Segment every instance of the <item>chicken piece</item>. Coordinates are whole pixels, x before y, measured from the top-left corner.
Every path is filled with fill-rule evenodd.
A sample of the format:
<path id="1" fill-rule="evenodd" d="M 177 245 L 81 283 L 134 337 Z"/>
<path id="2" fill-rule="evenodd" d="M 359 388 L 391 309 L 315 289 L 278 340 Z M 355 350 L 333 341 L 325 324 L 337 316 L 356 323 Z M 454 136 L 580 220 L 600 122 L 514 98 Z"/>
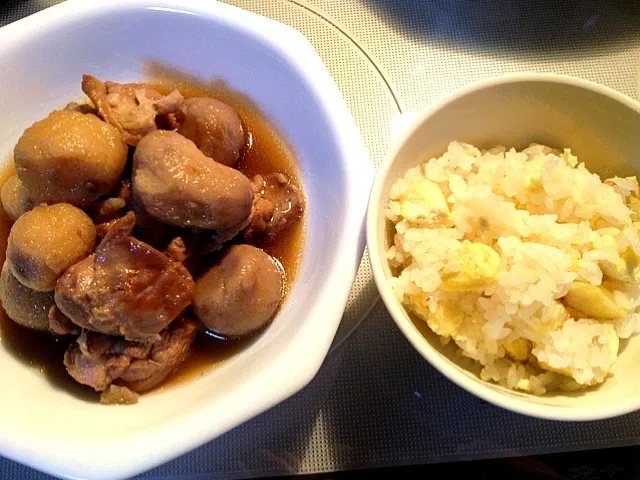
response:
<path id="1" fill-rule="evenodd" d="M 121 335 L 130 340 L 151 341 L 158 338 L 158 333 L 173 321 L 190 303 L 193 295 L 194 282 L 190 274 L 182 264 L 171 259 L 147 244 L 129 235 L 135 223 L 135 215 L 131 212 L 114 223 L 92 255 L 70 267 L 58 280 L 55 290 L 55 301 L 62 312 L 80 327 L 110 335 Z"/>
<path id="2" fill-rule="evenodd" d="M 116 198 L 124 200 L 127 205 L 131 203 L 132 199 L 132 186 L 130 180 L 123 180 L 118 188 Z"/>
<path id="3" fill-rule="evenodd" d="M 140 395 L 126 387 L 111 384 L 108 388 L 101 393 L 100 398 L 100 403 L 107 405 L 124 405 L 137 404 Z"/>
<path id="4" fill-rule="evenodd" d="M 627 311 L 615 302 L 613 294 L 604 287 L 590 284 L 586 282 L 577 281 L 573 283 L 564 299 L 566 305 L 582 312 L 589 318 L 597 320 L 612 320 L 624 318 L 628 315 Z"/>
<path id="5" fill-rule="evenodd" d="M 90 114 L 97 115 L 97 111 L 94 106 L 89 103 L 70 102 L 65 106 L 63 110 L 73 111 L 84 114 Z"/>
<path id="6" fill-rule="evenodd" d="M 165 253 L 168 257 L 177 262 L 183 263 L 187 259 L 186 246 L 184 240 L 180 237 L 175 237 L 170 243 L 167 248 Z"/>
<path id="7" fill-rule="evenodd" d="M 12 226 L 7 243 L 6 258 L 13 273 L 19 281 L 29 288 L 40 291 L 50 291 L 54 289 L 58 277 L 70 266 L 89 255 L 94 249 L 96 238 L 96 229 L 88 215 L 78 208 L 66 203 L 60 203 L 48 206 L 42 205 L 21 216 Z"/>
<path id="8" fill-rule="evenodd" d="M 205 97 L 193 97 L 185 100 L 176 116 L 179 125 L 178 132 L 195 143 L 204 154 L 217 162 L 227 166 L 233 166 L 240 157 L 240 153 L 246 143 L 245 134 L 241 120 L 233 109 L 228 105 L 216 99 Z"/>
<path id="9" fill-rule="evenodd" d="M 114 229 L 120 229 L 120 228 L 124 220 L 130 218 L 126 216 L 118 218 L 96 225 L 96 233 L 98 238 L 103 239 L 108 233 Z"/>
<path id="10" fill-rule="evenodd" d="M 300 189 L 292 184 L 288 176 L 279 172 L 275 172 L 265 175 L 256 175 L 252 180 L 254 196 L 251 219 L 249 225 L 242 234 L 246 240 L 263 234 L 269 238 L 273 238 L 301 218 L 304 210 L 304 197 Z"/>
<path id="11" fill-rule="evenodd" d="M 527 360 L 531 352 L 532 348 L 532 342 L 525 338 L 519 337 L 511 341 L 505 342 L 503 345 L 505 349 L 507 356 L 514 361 L 523 362 Z"/>
<path id="12" fill-rule="evenodd" d="M 17 176 L 18 175 L 12 175 L 4 184 L 0 192 L 0 196 L 4 210 L 7 215 L 12 222 L 15 222 L 20 216 L 29 211 L 35 206 L 35 203 L 29 198 L 27 190 Z"/>
<path id="13" fill-rule="evenodd" d="M 607 261 L 602 261 L 598 263 L 603 273 L 610 278 L 622 281 L 636 284 L 640 283 L 640 266 L 639 259 L 631 247 L 628 247 L 625 251 L 620 254 L 618 259 L 615 263 Z"/>
<path id="14" fill-rule="evenodd" d="M 92 101 L 96 105 L 99 115 L 107 122 L 120 130 L 126 143 L 133 146 L 137 145 L 142 138 L 153 131 L 157 130 L 156 119 L 157 115 L 164 115 L 175 113 L 181 106 L 183 98 L 177 89 L 164 96 L 154 89 L 143 84 L 135 83 L 120 84 L 108 81 L 104 83 L 95 77 L 84 74 L 82 80 L 82 90 Z"/>
<path id="15" fill-rule="evenodd" d="M 121 212 L 126 208 L 127 204 L 125 200 L 121 198 L 114 197 L 110 197 L 102 201 L 98 204 L 97 215 L 95 218 L 96 223 L 102 223 L 119 217 Z"/>
<path id="16" fill-rule="evenodd" d="M 132 197 L 131 188 L 131 182 L 127 180 L 123 180 L 115 191 L 111 192 L 111 196 L 98 202 L 94 207 L 89 210 L 89 214 L 96 225 L 105 223 L 123 216 L 123 211 L 130 206 Z"/>
<path id="17" fill-rule="evenodd" d="M 472 243 L 464 245 L 458 249 L 454 258 L 441 272 L 440 275 L 443 285 L 445 291 L 461 291 L 474 290 L 487 287 L 492 285 L 498 280 L 498 269 L 500 262 L 500 257 L 498 253 L 490 247 L 481 243 Z"/>
<path id="18" fill-rule="evenodd" d="M 55 335 L 78 335 L 81 333 L 81 329 L 76 325 L 54 304 L 49 310 L 48 316 L 49 324 L 49 331 Z"/>
<path id="19" fill-rule="evenodd" d="M 105 391 L 111 383 L 121 376 L 131 363 L 132 359 L 143 359 L 149 356 L 152 346 L 152 342 L 147 344 L 127 341 L 119 337 L 110 336 L 89 331 L 83 330 L 75 344 L 70 345 L 64 356 L 64 364 L 69 374 L 79 383 L 90 386 L 97 391 Z"/>
<path id="20" fill-rule="evenodd" d="M 141 205 L 150 216 L 161 222 L 178 227 L 223 230 L 236 228 L 244 223 L 251 213 L 253 195 L 251 181 L 240 172 L 215 162 L 200 151 L 194 143 L 176 132 L 159 131 L 147 135 L 139 144 L 135 151 L 132 178 L 134 200 Z"/>
<path id="21" fill-rule="evenodd" d="M 107 390 L 114 382 L 135 392 L 147 391 L 162 383 L 188 356 L 191 346 L 200 327 L 196 320 L 182 318 L 173 322 L 161 332 L 157 341 L 146 343 L 133 342 L 121 338 L 88 331 L 83 331 L 76 343 L 71 345 L 64 356 L 64 363 L 68 372 L 75 380 L 100 392 Z"/>
<path id="22" fill-rule="evenodd" d="M 128 150 L 120 132 L 94 115 L 87 115 L 72 111 L 54 111 L 46 118 L 35 123 L 24 131 L 14 149 L 14 158 L 18 177 L 27 190 L 29 198 L 38 203 L 42 202 L 50 204 L 64 202 L 80 207 L 86 207 L 113 189 L 120 179 L 125 167 Z"/>
<path id="23" fill-rule="evenodd" d="M 271 319 L 275 313 L 282 297 L 284 284 L 282 270 L 276 260 L 260 249 L 247 245 L 234 245 L 226 251 L 220 261 L 197 280 L 194 294 L 193 308 L 197 316 L 205 326 L 220 336 L 227 338 L 235 338 L 250 334 L 264 327 Z"/>
<path id="24" fill-rule="evenodd" d="M 164 381 L 181 364 L 187 359 L 192 344 L 196 335 L 201 329 L 201 324 L 195 319 L 184 318 L 174 321 L 160 336 L 160 340 L 154 343 L 148 356 L 144 358 L 135 358 L 120 378 L 119 383 L 137 392 L 142 392 L 150 390 Z"/>
<path id="25" fill-rule="evenodd" d="M 424 179 L 411 186 L 399 200 L 401 203 L 400 215 L 409 221 L 420 225 L 433 227 L 446 224 L 450 217 L 450 210 L 448 204 L 440 187 L 435 183 L 429 180 Z"/>
<path id="26" fill-rule="evenodd" d="M 44 292 L 33 290 L 21 284 L 13 274 L 5 260 L 0 275 L 0 299 L 2 306 L 8 317 L 21 326 L 32 329 L 44 331 L 49 328 L 48 313 L 54 302 L 53 292 Z"/>

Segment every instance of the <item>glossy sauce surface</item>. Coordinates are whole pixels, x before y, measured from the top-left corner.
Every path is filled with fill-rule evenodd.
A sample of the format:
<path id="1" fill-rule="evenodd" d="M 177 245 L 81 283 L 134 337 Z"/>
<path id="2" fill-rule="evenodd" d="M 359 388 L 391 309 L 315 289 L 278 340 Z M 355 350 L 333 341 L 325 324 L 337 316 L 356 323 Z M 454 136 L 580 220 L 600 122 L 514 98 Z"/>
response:
<path id="1" fill-rule="evenodd" d="M 189 78 L 165 71 L 161 81 L 148 83 L 164 94 L 177 87 L 185 97 L 206 96 L 224 101 L 236 110 L 248 132 L 247 147 L 236 167 L 250 179 L 257 174 L 265 174 L 276 171 L 286 173 L 295 185 L 302 187 L 293 152 L 249 99 L 219 83 L 205 84 Z M 48 381 L 81 397 L 97 400 L 98 396 L 89 388 L 76 383 L 67 373 L 62 361 L 65 350 L 73 339 L 57 339 L 45 333 L 36 332 L 19 326 L 5 316 L 4 310 L 0 309 L 0 341 L 11 354 L 40 372 Z M 163 388 L 201 375 L 246 347 L 253 339 L 227 341 L 202 333 L 197 337 L 188 360 L 177 372 L 158 388 Z M 296 275 L 304 241 L 305 217 L 271 241 L 260 241 L 253 244 L 263 249 L 279 261 L 285 272 L 285 297 Z M 4 262 L 7 239 L 12 224 L 1 207 L 0 209 L 0 259 Z M 0 177 L 0 186 L 16 171 L 10 157 Z"/>

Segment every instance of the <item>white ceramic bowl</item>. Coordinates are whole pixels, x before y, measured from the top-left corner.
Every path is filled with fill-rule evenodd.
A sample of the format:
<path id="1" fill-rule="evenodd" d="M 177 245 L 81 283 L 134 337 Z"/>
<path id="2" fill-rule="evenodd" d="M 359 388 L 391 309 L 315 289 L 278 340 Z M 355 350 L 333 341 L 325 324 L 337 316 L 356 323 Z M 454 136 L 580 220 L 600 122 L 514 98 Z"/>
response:
<path id="1" fill-rule="evenodd" d="M 388 201 L 390 187 L 406 170 L 428 159 L 442 155 L 451 141 L 457 140 L 467 142 L 482 148 L 490 148 L 498 144 L 521 149 L 535 142 L 557 147 L 570 147 L 589 168 L 606 178 L 616 175 L 632 175 L 640 173 L 640 104 L 631 98 L 595 83 L 559 75 L 519 74 L 492 79 L 462 90 L 419 115 L 411 126 L 400 138 L 378 171 L 370 199 L 367 222 L 367 241 L 374 277 L 384 302 L 395 322 L 413 346 L 428 362 L 456 384 L 487 401 L 513 411 L 542 418 L 565 420 L 594 420 L 624 414 L 640 408 L 640 383 L 636 380 L 640 365 L 640 336 L 630 339 L 619 357 L 616 374 L 598 388 L 574 395 L 555 394 L 539 397 L 515 392 L 480 380 L 476 372 L 466 369 L 455 359 L 453 342 L 444 348 L 434 334 L 421 334 L 394 294 L 388 282 L 391 272 L 385 257 L 390 238 L 383 210 Z"/>
<path id="2" fill-rule="evenodd" d="M 183 0 L 131 0 L 124 2 L 71 0 L 0 29 L 0 156 L 8 155 L 25 127 L 81 95 L 80 78 L 86 71 L 106 80 L 127 81 L 144 79 L 142 64 L 151 59 L 208 80 L 221 78 L 253 100 L 290 143 L 299 158 L 301 174 L 308 202 L 306 243 L 295 284 L 275 322 L 251 346 L 199 378 L 143 396 L 136 406 L 112 407 L 89 403 L 51 385 L 35 370 L 12 356 L 3 344 L 0 348 L 0 412 L 0 454 L 55 475 L 99 479 L 123 478 L 144 471 L 195 448 L 286 399 L 306 385 L 317 372 L 335 335 L 364 246 L 364 217 L 374 169 L 343 98 L 313 47 L 299 32 L 271 20 L 220 3 Z"/>

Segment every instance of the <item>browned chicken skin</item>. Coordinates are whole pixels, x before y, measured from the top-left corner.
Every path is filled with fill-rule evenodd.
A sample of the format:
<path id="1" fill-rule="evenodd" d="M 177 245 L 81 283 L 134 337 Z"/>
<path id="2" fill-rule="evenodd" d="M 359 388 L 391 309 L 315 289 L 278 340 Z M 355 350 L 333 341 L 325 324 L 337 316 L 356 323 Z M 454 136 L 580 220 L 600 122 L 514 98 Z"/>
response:
<path id="1" fill-rule="evenodd" d="M 191 346 L 196 335 L 201 328 L 201 324 L 195 319 L 182 318 L 175 321 L 161 333 L 160 340 L 154 343 L 147 358 L 138 358 L 132 361 L 129 367 L 121 377 L 121 383 L 133 390 L 139 392 L 150 390 L 166 379 L 175 369 L 179 365 L 187 359 Z"/>
<path id="2" fill-rule="evenodd" d="M 58 280 L 55 290 L 55 302 L 62 312 L 80 327 L 110 335 L 121 335 L 130 340 L 148 341 L 158 339 L 158 333 L 180 314 L 191 302 L 194 285 L 192 277 L 181 263 L 174 261 L 152 247 L 128 235 L 135 224 L 135 215 L 131 212 L 122 219 L 114 223 L 92 255 L 69 268 Z"/>
<path id="3" fill-rule="evenodd" d="M 169 244 L 165 252 L 168 257 L 177 262 L 182 263 L 186 260 L 187 256 L 186 247 L 184 241 L 181 237 L 175 237 Z"/>
<path id="4" fill-rule="evenodd" d="M 217 163 L 202 153 L 193 142 L 175 132 L 157 131 L 146 136 L 139 144 L 135 151 L 132 177 L 134 201 L 139 202 L 147 213 L 158 221 L 174 226 L 218 230 L 232 229 L 244 223 L 250 215 L 252 206 L 252 188 L 249 179 L 236 170 Z"/>
<path id="5" fill-rule="evenodd" d="M 101 200 L 95 204 L 92 208 L 88 210 L 91 217 L 96 225 L 105 223 L 123 216 L 123 211 L 131 206 L 132 195 L 131 188 L 131 182 L 128 180 L 123 180 L 109 195 L 108 197 Z"/>
<path id="6" fill-rule="evenodd" d="M 53 335 L 79 335 L 81 332 L 81 328 L 75 324 L 54 304 L 53 304 L 48 312 L 49 330 Z M 53 299 L 53 292 L 52 297 Z"/>
<path id="7" fill-rule="evenodd" d="M 156 342 L 143 343 L 128 341 L 120 337 L 115 337 L 84 330 L 76 342 L 70 346 L 64 357 L 64 363 L 70 375 L 78 382 L 89 386 L 98 391 L 105 391 L 113 382 L 137 392 L 150 390 L 165 380 L 188 356 L 191 345 L 201 325 L 193 319 L 182 318 L 173 322 L 166 328 L 160 332 L 159 338 Z"/>
<path id="8" fill-rule="evenodd" d="M 299 188 L 292 184 L 288 176 L 279 172 L 275 172 L 265 175 L 255 175 L 252 181 L 254 196 L 252 211 L 251 222 L 244 232 L 244 237 L 248 239 L 263 234 L 272 239 L 300 218 L 304 207 L 304 197 Z"/>
<path id="9" fill-rule="evenodd" d="M 240 153 L 245 143 L 245 133 L 240 119 L 234 110 L 226 104 L 213 98 L 203 97 L 193 97 L 185 100 L 176 116 L 179 125 L 178 132 L 195 143 L 204 154 L 217 162 L 227 166 L 233 166 L 240 157 Z"/>
<path id="10" fill-rule="evenodd" d="M 107 122 L 120 130 L 127 144 L 134 146 L 147 134 L 157 129 L 156 120 L 157 115 L 166 115 L 176 112 L 182 103 L 183 98 L 177 89 L 164 96 L 154 89 L 143 84 L 135 83 L 120 84 L 115 82 L 103 82 L 95 77 L 84 74 L 82 80 L 82 89 L 95 105 L 100 116 Z"/>
<path id="11" fill-rule="evenodd" d="M 275 259 L 260 249 L 249 245 L 234 245 L 226 251 L 220 261 L 198 279 L 194 292 L 193 307 L 196 314 L 205 326 L 222 337 L 233 338 L 250 334 L 264 327 L 269 321 L 277 309 L 283 293 L 283 274 Z"/>

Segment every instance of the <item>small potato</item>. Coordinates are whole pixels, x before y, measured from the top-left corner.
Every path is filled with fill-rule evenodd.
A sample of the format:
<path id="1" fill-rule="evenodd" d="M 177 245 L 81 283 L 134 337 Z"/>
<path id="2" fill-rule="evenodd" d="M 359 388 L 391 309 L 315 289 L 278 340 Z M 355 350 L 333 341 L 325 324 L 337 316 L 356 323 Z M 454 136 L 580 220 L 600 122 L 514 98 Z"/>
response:
<path id="1" fill-rule="evenodd" d="M 67 110 L 53 112 L 46 118 L 27 128 L 14 149 L 14 158 L 18 176 L 28 192 L 29 197 L 36 202 L 44 202 L 50 204 L 64 202 L 81 207 L 87 206 L 112 189 L 120 179 L 126 164 L 128 150 L 120 132 L 114 127 L 104 122 L 94 115 Z"/>
<path id="2" fill-rule="evenodd" d="M 204 97 L 194 97 L 184 101 L 177 116 L 181 121 L 178 132 L 195 143 L 204 154 L 217 162 L 227 166 L 233 166 L 238 160 L 245 143 L 245 135 L 242 123 L 235 111 L 228 105 L 216 99 Z"/>
<path id="3" fill-rule="evenodd" d="M 4 210 L 12 222 L 14 222 L 22 215 L 34 207 L 34 202 L 29 198 L 27 190 L 16 175 L 13 175 L 5 182 L 0 191 L 0 196 Z"/>
<path id="4" fill-rule="evenodd" d="M 47 330 L 49 326 L 48 313 L 50 309 L 54 304 L 54 297 L 53 292 L 42 292 L 36 291 L 22 285 L 12 273 L 7 262 L 4 262 L 0 276 L 0 299 L 7 316 L 20 325 L 29 328 L 39 330 Z"/>
<path id="5" fill-rule="evenodd" d="M 96 231 L 94 224 L 85 212 L 69 204 L 62 203 L 49 206 L 39 206 L 19 218 L 12 227 L 9 235 L 6 256 L 12 272 L 21 283 L 32 289 L 40 291 L 50 291 L 54 289 L 58 277 L 69 267 L 89 255 L 95 247 Z"/>
<path id="6" fill-rule="evenodd" d="M 192 141 L 175 132 L 157 131 L 149 134 L 140 141 L 133 156 L 133 170 L 132 181 L 134 201 L 142 206 L 151 217 L 163 223 L 179 227 L 218 230 L 228 230 L 237 229 L 245 223 L 251 214 L 253 195 L 252 185 L 248 178 L 238 171 L 218 163 L 203 154 Z"/>
<path id="7" fill-rule="evenodd" d="M 194 293 L 193 308 L 197 316 L 206 327 L 225 338 L 235 338 L 250 334 L 262 328 L 269 322 L 276 311 L 281 300 L 283 289 L 283 275 L 276 262 L 272 257 L 260 249 L 249 245 L 234 245 L 226 251 L 221 260 L 197 280 Z"/>

